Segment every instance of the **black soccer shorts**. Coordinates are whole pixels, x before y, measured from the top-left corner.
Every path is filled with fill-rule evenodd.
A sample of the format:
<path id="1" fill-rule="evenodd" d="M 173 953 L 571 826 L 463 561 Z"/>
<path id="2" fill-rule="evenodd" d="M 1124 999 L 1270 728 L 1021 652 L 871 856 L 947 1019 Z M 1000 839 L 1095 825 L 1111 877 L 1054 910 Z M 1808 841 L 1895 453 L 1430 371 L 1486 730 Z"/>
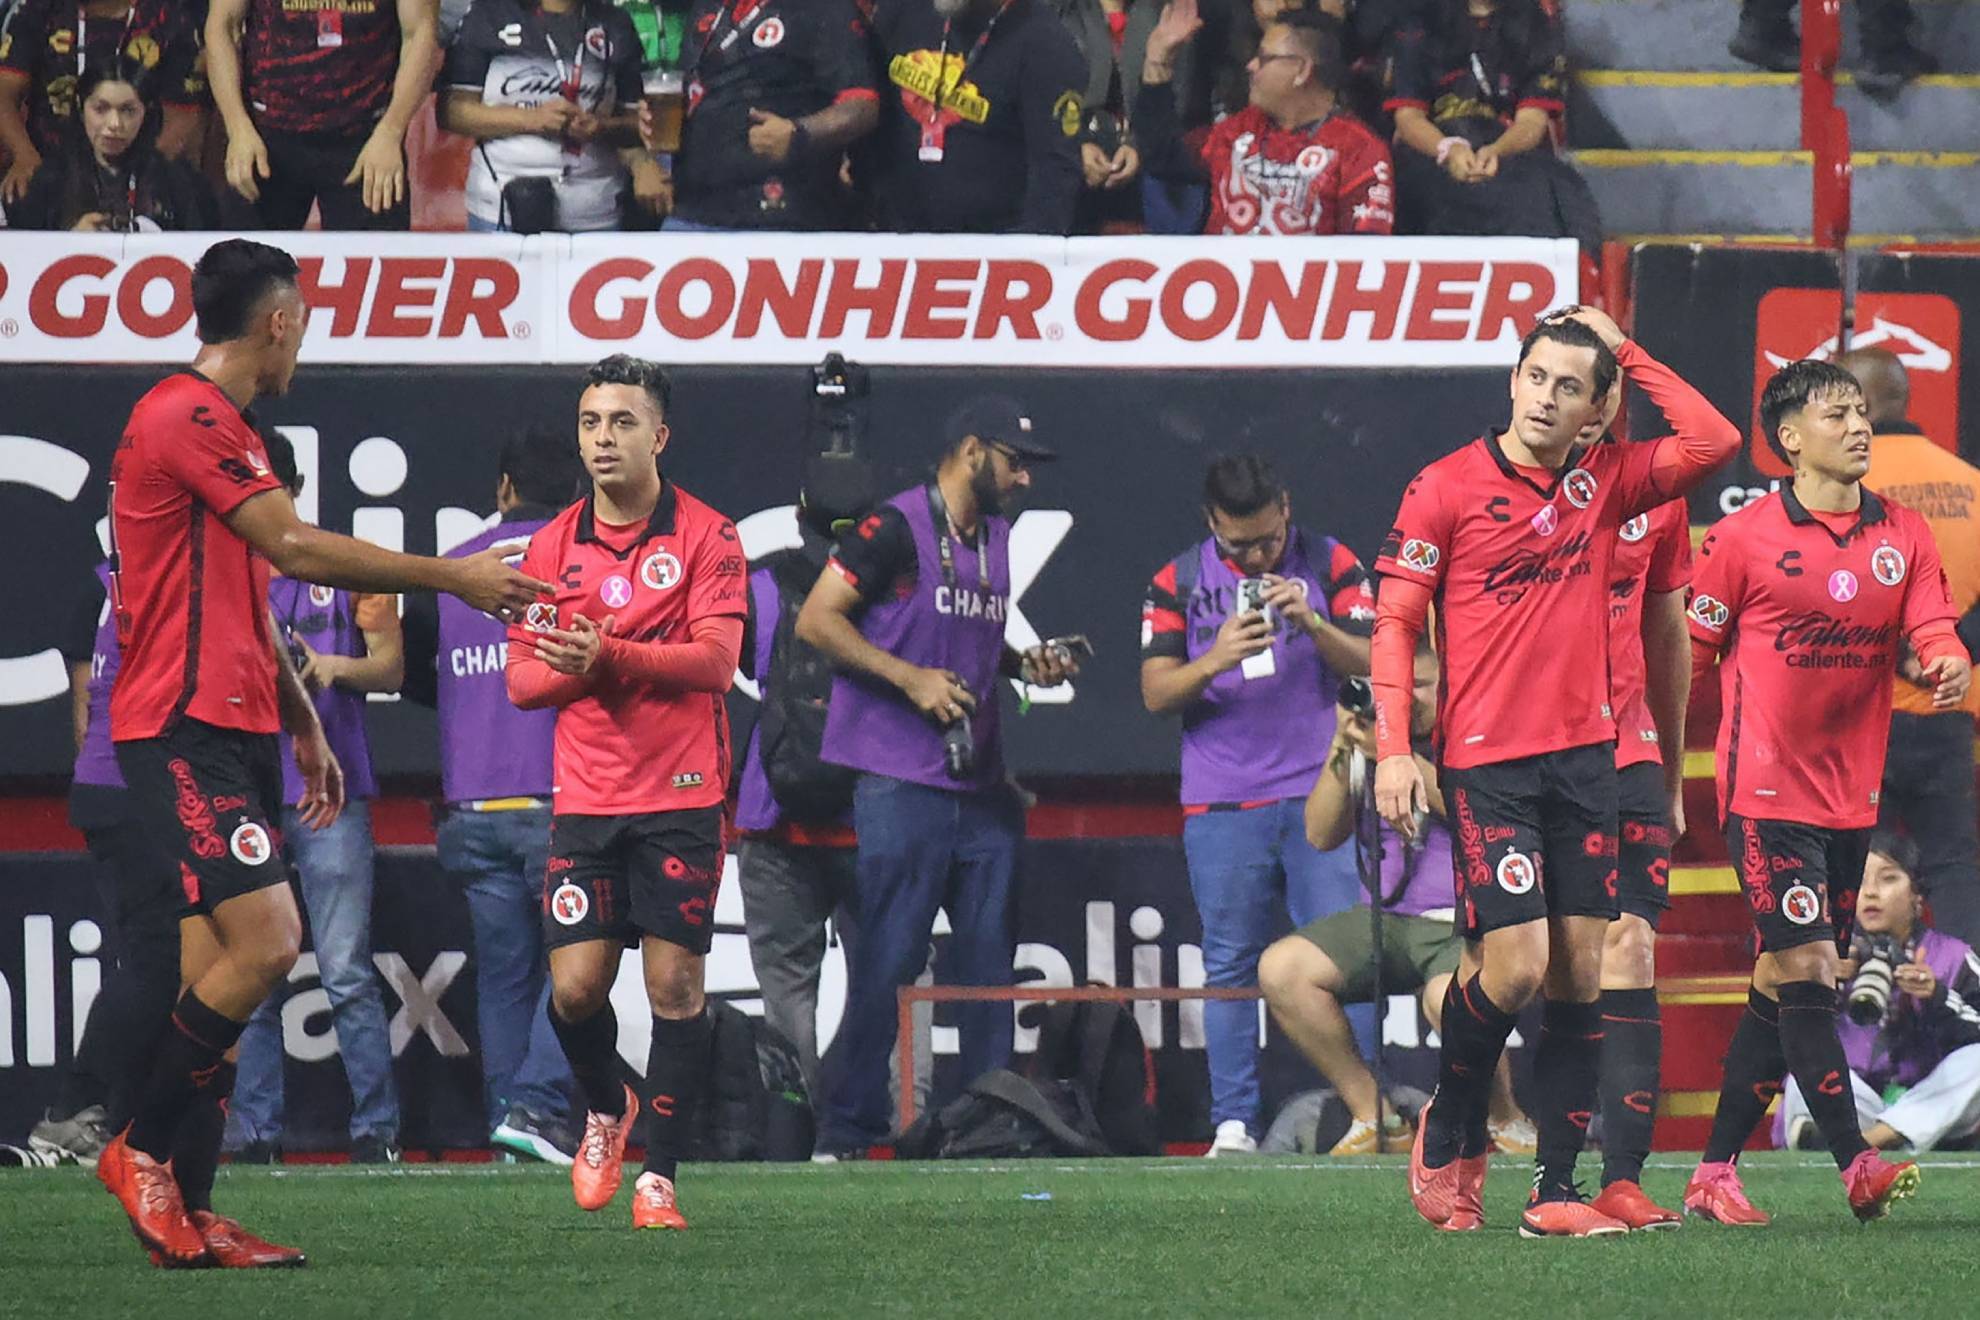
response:
<path id="1" fill-rule="evenodd" d="M 1790 822 L 1756 819 L 1728 812 L 1726 823 L 1727 845 L 1755 923 L 1755 953 L 1781 951 L 1830 938 L 1845 952 L 1852 941 L 1856 900 L 1869 850 L 1870 829 L 1833 829 Z"/>
<path id="2" fill-rule="evenodd" d="M 287 882 L 290 873 L 279 852 L 278 822 L 282 793 L 278 736 L 225 729 L 184 717 L 170 732 L 156 738 L 116 743 L 115 754 L 128 787 L 133 822 L 167 868 L 175 870 L 185 899 L 182 915 L 207 915 L 228 899 Z"/>
<path id="3" fill-rule="evenodd" d="M 543 893 L 543 926 L 547 948 L 598 940 L 614 940 L 635 948 L 647 934 L 705 956 L 712 945 L 715 905 L 724 862 L 723 811 L 719 806 L 618 816 L 555 815 Z"/>
<path id="4" fill-rule="evenodd" d="M 1468 939 L 1476 940 L 1490 931 L 1556 916 L 1587 916 L 1613 919 L 1616 914 L 1617 790 L 1613 743 L 1608 742 L 1459 770 L 1443 770 L 1441 781 L 1457 851 L 1458 929 Z"/>
<path id="5" fill-rule="evenodd" d="M 1641 762 L 1618 771 L 1618 833 L 1616 898 L 1619 912 L 1638 916 L 1656 930 L 1663 914 L 1669 907 L 1668 875 L 1673 841 L 1665 792 L 1663 768 L 1657 762 Z"/>

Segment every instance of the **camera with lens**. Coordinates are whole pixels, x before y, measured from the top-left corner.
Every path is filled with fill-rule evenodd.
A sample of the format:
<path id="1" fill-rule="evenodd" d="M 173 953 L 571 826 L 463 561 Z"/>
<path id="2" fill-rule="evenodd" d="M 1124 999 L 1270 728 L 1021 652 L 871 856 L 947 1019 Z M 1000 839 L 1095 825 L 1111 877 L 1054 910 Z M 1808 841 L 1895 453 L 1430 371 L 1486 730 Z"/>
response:
<path id="1" fill-rule="evenodd" d="M 817 453 L 850 455 L 858 452 L 862 421 L 859 405 L 868 395 L 870 384 L 869 373 L 863 365 L 850 361 L 836 351 L 828 354 L 811 368 L 812 383 L 811 434 Z"/>
<path id="2" fill-rule="evenodd" d="M 1896 940 L 1889 936 L 1865 934 L 1858 946 L 1858 965 L 1856 974 L 1849 984 L 1846 1000 L 1846 1013 L 1851 1021 L 1863 1027 L 1882 1022 L 1888 1011 L 1893 990 L 1895 966 L 1905 960 Z"/>
<path id="3" fill-rule="evenodd" d="M 282 627 L 283 642 L 295 670 L 300 674 L 307 665 L 308 652 L 304 645 L 290 626 L 285 623 Z"/>
<path id="4" fill-rule="evenodd" d="M 1351 676 L 1340 684 L 1338 699 L 1340 706 L 1363 720 L 1373 720 L 1375 713 L 1374 694 L 1369 679 L 1362 676 Z"/>
<path id="5" fill-rule="evenodd" d="M 958 781 L 967 781 L 974 776 L 976 768 L 976 753 L 970 716 L 966 713 L 944 727 L 942 731 L 945 769 L 949 778 Z"/>

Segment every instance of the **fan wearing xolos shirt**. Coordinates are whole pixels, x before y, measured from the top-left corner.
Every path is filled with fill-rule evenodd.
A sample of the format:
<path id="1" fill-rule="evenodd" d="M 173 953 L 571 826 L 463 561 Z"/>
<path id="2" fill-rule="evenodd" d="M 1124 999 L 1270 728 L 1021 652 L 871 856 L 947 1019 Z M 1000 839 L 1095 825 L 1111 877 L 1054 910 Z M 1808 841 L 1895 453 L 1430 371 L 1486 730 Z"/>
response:
<path id="1" fill-rule="evenodd" d="M 711 1027 L 704 1000 L 704 975 L 724 857 L 724 805 L 732 765 L 725 701 L 740 655 L 748 606 L 746 562 L 732 522 L 664 477 L 658 464 L 670 440 L 668 376 L 655 363 L 616 354 L 589 368 L 578 403 L 578 448 L 591 478 L 591 492 L 531 536 L 522 571 L 557 582 L 510 633 L 505 667 L 509 696 L 522 709 L 555 707 L 552 838 L 544 883 L 544 931 L 551 973 L 551 1022 L 565 1050 L 587 1111 L 572 1174 L 574 1197 L 587 1212 L 603 1209 L 617 1192 L 631 1123 L 643 1108 L 647 1115 L 645 1165 L 635 1185 L 631 1223 L 637 1229 L 686 1229 L 673 1185 L 678 1162 L 685 1154 L 710 1065 Z M 617 1020 L 608 996 L 627 947 L 640 949 L 653 1029 L 642 1096 L 620 1081 Z"/>

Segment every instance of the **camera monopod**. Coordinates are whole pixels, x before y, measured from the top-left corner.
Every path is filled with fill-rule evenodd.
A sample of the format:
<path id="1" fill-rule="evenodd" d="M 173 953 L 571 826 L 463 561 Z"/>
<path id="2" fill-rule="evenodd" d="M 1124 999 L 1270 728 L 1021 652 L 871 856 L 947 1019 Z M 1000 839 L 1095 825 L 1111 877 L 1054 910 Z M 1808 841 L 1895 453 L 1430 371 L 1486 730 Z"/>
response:
<path id="1" fill-rule="evenodd" d="M 1384 847 L 1380 815 L 1375 806 L 1374 779 L 1369 761 L 1360 750 L 1353 751 L 1349 766 L 1349 785 L 1353 808 L 1353 834 L 1355 859 L 1359 880 L 1369 897 L 1372 962 L 1372 998 L 1375 1022 L 1370 1061 L 1375 1090 L 1376 1153 L 1383 1153 L 1386 1134 L 1384 1115 L 1387 1101 L 1384 1062 L 1384 1029 L 1387 1007 L 1383 975 L 1383 897 L 1381 875 Z"/>

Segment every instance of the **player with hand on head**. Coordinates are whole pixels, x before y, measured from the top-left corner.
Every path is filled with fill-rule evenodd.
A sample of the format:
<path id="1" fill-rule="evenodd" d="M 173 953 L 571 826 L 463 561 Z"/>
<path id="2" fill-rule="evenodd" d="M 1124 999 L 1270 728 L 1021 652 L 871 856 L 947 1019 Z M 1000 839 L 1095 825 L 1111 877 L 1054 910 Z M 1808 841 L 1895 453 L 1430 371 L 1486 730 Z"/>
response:
<path id="1" fill-rule="evenodd" d="M 1847 371 L 1830 363 L 1804 359 L 1776 372 L 1761 394 L 1761 421 L 1768 443 L 1793 470 L 1793 481 L 1718 523 L 1702 545 L 1689 613 L 1696 686 L 1718 665 L 1724 712 L 1715 752 L 1719 808 L 1755 925 L 1755 966 L 1746 1010 L 1731 1041 L 1710 1139 L 1683 1198 L 1687 1213 L 1725 1223 L 1758 1227 L 1769 1221 L 1743 1194 L 1737 1156 L 1790 1072 L 1840 1172 L 1852 1211 L 1861 1221 L 1880 1217 L 1919 1186 L 1917 1165 L 1883 1161 L 1863 1138 L 1836 1019 L 1839 949 L 1848 946 L 1882 779 L 1894 673 L 1903 643 L 1911 644 L 1937 709 L 1956 709 L 1968 691 L 1972 671 L 1931 530 L 1920 515 L 1861 486 L 1870 464 L 1872 433 L 1862 388 Z"/>

